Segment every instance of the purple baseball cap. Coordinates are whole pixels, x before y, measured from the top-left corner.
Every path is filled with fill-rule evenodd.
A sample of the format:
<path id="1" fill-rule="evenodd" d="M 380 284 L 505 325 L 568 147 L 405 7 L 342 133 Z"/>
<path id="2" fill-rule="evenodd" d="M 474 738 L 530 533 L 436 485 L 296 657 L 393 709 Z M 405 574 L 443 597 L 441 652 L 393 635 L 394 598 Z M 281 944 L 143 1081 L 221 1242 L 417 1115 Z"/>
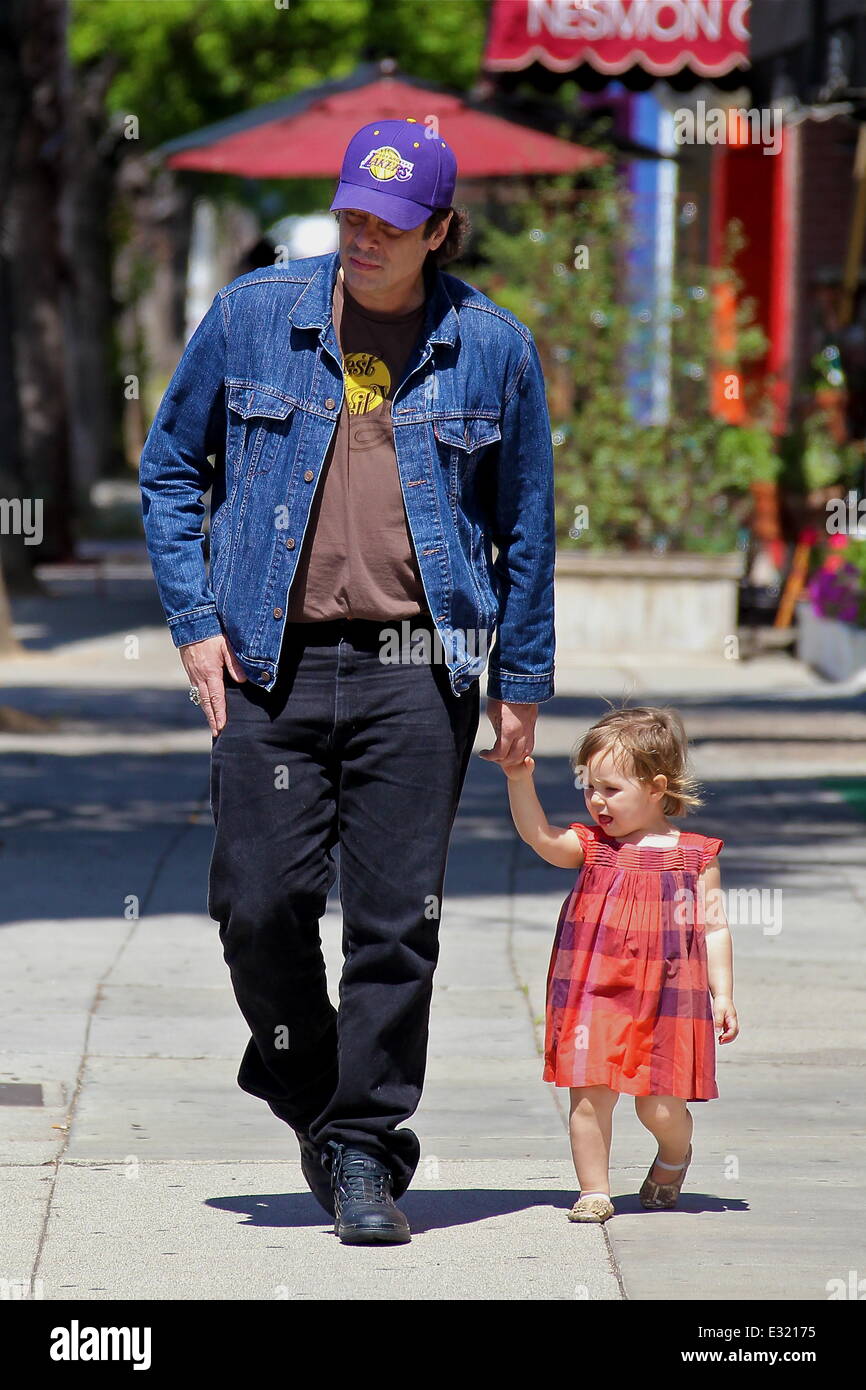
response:
<path id="1" fill-rule="evenodd" d="M 426 220 L 434 208 L 446 208 L 452 205 L 457 173 L 456 157 L 441 136 L 431 136 L 429 127 L 411 118 L 375 121 L 363 126 L 351 139 L 344 155 L 339 183 L 330 210 L 354 208 L 369 212 L 394 226 L 407 230 L 418 226 Z"/>

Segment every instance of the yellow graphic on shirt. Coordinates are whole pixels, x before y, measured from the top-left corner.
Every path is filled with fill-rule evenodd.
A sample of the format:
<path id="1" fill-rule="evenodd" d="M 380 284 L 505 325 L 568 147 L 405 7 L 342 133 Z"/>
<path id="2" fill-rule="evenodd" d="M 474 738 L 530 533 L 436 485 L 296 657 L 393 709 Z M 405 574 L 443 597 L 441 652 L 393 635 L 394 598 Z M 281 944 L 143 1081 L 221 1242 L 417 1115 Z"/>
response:
<path id="1" fill-rule="evenodd" d="M 350 415 L 363 415 L 379 408 L 387 397 L 391 383 L 391 374 L 384 360 L 370 352 L 347 353 L 344 359 L 344 377 L 347 407 Z"/>

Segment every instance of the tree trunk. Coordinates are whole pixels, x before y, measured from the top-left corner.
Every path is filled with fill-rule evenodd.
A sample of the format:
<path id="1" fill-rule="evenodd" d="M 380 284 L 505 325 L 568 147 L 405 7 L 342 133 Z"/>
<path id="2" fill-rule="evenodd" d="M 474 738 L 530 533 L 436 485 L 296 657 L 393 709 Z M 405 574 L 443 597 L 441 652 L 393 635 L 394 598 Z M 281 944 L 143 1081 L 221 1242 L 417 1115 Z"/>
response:
<path id="1" fill-rule="evenodd" d="M 7 223 L 9 198 L 18 139 L 26 101 L 24 77 L 21 65 L 21 48 L 26 0 L 9 0 L 0 10 L 0 442 L 0 498 L 20 502 L 26 492 L 19 441 L 19 416 L 13 346 L 13 311 Z M 39 592 L 42 587 L 35 578 L 33 567 L 37 547 L 26 545 L 23 533 L 13 528 L 5 531 L 0 538 L 2 565 L 0 569 L 0 650 L 7 651 L 21 647 L 12 640 L 9 610 L 3 583 L 14 593 Z"/>
<path id="2" fill-rule="evenodd" d="M 3 574 L 0 567 L 0 656 L 9 656 L 21 654 L 25 650 L 15 636 L 13 630 L 12 615 Z"/>
<path id="3" fill-rule="evenodd" d="M 25 9 L 21 51 L 27 98 L 19 139 L 10 210 L 16 362 L 21 412 L 21 442 L 28 495 L 42 511 L 42 540 L 38 553 L 41 561 L 73 558 L 75 501 L 70 481 L 62 298 L 69 280 L 61 249 L 59 214 L 62 192 L 62 138 L 65 98 L 66 0 L 30 0 Z"/>
<path id="4" fill-rule="evenodd" d="M 105 110 L 105 95 L 119 65 L 115 55 L 107 55 L 90 67 L 71 70 L 64 178 L 66 196 L 63 208 L 63 250 L 72 276 L 64 302 L 72 487 L 81 507 L 87 509 L 92 486 L 101 477 L 119 472 L 123 464 L 122 428 L 123 392 L 113 337 L 116 307 L 112 295 L 112 214 L 115 173 L 120 155 L 127 144 L 118 125 L 111 126 Z"/>
<path id="5" fill-rule="evenodd" d="M 126 393 L 124 427 L 127 460 L 137 465 L 150 421 L 185 345 L 185 311 L 187 287 L 187 266 L 192 224 L 194 192 L 187 182 L 178 179 L 171 170 L 155 166 L 149 159 L 132 157 L 124 161 L 119 174 L 118 194 L 131 235 L 117 250 L 116 269 L 117 295 L 123 306 L 119 317 L 118 330 L 123 376 L 132 379 L 134 389 Z"/>

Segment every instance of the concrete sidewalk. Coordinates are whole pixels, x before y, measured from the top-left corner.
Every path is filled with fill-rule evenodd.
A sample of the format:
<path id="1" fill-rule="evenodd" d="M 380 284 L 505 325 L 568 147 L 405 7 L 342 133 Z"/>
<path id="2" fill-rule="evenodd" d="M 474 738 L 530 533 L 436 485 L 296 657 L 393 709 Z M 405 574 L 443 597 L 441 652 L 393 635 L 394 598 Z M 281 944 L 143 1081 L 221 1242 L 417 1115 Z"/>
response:
<path id="1" fill-rule="evenodd" d="M 148 580 L 116 582 L 99 600 L 72 583 L 52 603 L 32 598 L 14 605 L 31 656 L 0 663 L 1 702 L 57 720 L 43 732 L 2 736 L 0 971 L 0 1160 L 4 1167 L 0 1278 L 47 1299 L 728 1299 L 827 1299 L 828 1281 L 866 1270 L 862 1220 L 864 1177 L 862 974 L 866 869 L 864 822 L 842 792 L 866 775 L 866 696 L 841 697 L 789 658 L 675 668 L 624 662 L 615 669 L 562 659 L 555 700 L 541 707 L 535 752 L 539 792 L 550 819 L 563 824 L 584 814 L 566 759 L 579 733 L 605 710 L 601 696 L 675 704 L 685 718 L 708 803 L 688 825 L 723 837 L 723 887 L 781 891 L 781 929 L 733 925 L 741 1038 L 719 1052 L 719 1102 L 695 1107 L 695 1155 L 679 1210 L 646 1214 L 635 1196 L 655 1149 L 624 1097 L 615 1115 L 613 1186 L 617 1215 L 603 1228 L 574 1226 L 565 1217 L 577 1191 L 567 1140 L 567 1092 L 540 1081 L 545 979 L 556 916 L 574 877 L 544 864 L 515 837 L 501 771 L 473 758 L 449 861 L 424 1098 L 410 1124 L 422 1138 L 422 1162 L 402 1205 L 413 1227 L 410 1246 L 343 1248 L 301 1178 L 294 1136 L 234 1081 L 248 1032 L 235 1003 L 205 894 L 212 828 L 208 799 L 209 732 L 185 694 L 186 681 Z M 341 920 L 337 884 L 322 931 L 334 1001 L 339 977 Z M 475 751 L 493 744 L 484 712 Z"/>

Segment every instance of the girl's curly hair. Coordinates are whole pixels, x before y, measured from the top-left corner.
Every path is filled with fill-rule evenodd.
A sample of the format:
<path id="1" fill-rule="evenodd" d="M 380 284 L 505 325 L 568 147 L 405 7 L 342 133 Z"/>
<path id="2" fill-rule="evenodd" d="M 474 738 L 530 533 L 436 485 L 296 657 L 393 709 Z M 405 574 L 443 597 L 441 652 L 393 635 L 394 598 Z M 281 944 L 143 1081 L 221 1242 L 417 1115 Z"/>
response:
<path id="1" fill-rule="evenodd" d="M 705 803 L 698 790 L 699 784 L 688 768 L 688 740 L 682 720 L 676 712 L 668 708 L 642 706 L 617 708 L 612 706 L 609 712 L 593 725 L 573 749 L 570 761 L 573 773 L 582 775 L 596 754 L 611 752 L 617 765 L 624 775 L 647 783 L 660 773 L 667 777 L 667 789 L 662 800 L 662 814 L 674 817 L 681 816 Z"/>

